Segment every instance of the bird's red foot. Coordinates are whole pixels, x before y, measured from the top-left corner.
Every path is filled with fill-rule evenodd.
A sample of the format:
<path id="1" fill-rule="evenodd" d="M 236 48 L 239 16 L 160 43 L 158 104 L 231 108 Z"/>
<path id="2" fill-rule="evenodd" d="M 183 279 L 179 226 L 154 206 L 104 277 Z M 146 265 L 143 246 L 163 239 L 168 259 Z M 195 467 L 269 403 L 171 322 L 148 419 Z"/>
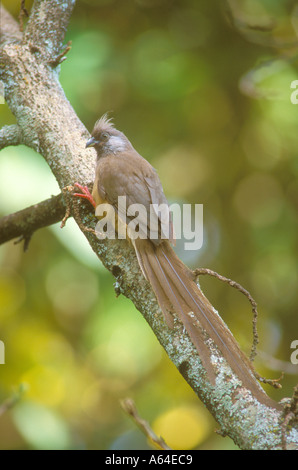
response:
<path id="1" fill-rule="evenodd" d="M 87 186 L 82 186 L 81 184 L 77 183 L 76 183 L 73 185 L 77 188 L 81 190 L 81 193 L 74 193 L 73 195 L 77 197 L 80 197 L 86 199 L 92 204 L 95 209 L 96 207 L 96 203 L 94 199 Z"/>

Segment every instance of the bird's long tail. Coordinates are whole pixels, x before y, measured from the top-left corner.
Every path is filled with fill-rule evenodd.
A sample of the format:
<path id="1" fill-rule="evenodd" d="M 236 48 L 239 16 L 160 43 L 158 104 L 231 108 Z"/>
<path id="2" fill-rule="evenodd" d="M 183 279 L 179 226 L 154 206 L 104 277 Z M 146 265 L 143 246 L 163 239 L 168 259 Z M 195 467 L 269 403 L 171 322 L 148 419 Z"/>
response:
<path id="1" fill-rule="evenodd" d="M 228 328 L 196 285 L 192 271 L 188 269 L 176 255 L 168 241 L 162 242 L 157 246 L 148 240 L 136 239 L 134 244 L 140 267 L 146 279 L 150 282 L 164 316 L 166 323 L 172 329 L 174 325 L 173 313 L 174 311 L 184 326 L 197 350 L 211 383 L 215 384 L 215 372 L 211 362 L 209 349 L 206 345 L 206 333 L 214 342 L 234 372 L 239 378 L 244 386 L 249 389 L 258 400 L 268 406 L 277 407 L 277 403 L 269 398 L 255 379 L 252 365 L 242 351 Z"/>

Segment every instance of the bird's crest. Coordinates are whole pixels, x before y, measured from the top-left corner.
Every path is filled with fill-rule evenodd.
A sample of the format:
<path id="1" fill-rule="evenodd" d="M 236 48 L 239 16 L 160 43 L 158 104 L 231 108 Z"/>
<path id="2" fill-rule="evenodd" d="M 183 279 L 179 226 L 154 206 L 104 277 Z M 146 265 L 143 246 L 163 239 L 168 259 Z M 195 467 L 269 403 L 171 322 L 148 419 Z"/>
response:
<path id="1" fill-rule="evenodd" d="M 115 128 L 112 122 L 112 118 L 110 118 L 108 117 L 108 113 L 105 113 L 102 117 L 97 120 L 94 126 L 94 128 L 92 134 L 95 132 L 101 131 L 110 131 Z"/>

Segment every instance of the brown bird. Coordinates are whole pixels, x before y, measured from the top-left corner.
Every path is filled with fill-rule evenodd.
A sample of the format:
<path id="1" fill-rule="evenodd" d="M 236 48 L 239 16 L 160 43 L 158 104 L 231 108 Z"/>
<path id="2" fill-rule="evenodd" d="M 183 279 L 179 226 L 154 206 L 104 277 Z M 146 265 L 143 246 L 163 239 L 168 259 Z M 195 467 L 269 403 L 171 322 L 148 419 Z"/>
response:
<path id="1" fill-rule="evenodd" d="M 172 329 L 174 325 L 174 312 L 185 328 L 197 350 L 211 383 L 215 384 L 216 375 L 210 359 L 210 353 L 206 345 L 206 333 L 211 338 L 243 385 L 261 402 L 269 406 L 278 407 L 276 403 L 268 397 L 255 379 L 252 364 L 240 349 L 238 344 L 229 330 L 196 284 L 193 272 L 182 263 L 170 245 L 174 242 L 173 228 L 168 203 L 163 191 L 161 182 L 155 169 L 137 152 L 124 134 L 115 128 L 108 117 L 103 116 L 96 123 L 86 147 L 94 147 L 97 153 L 96 175 L 91 196 L 87 187 L 75 184 L 82 192 L 75 195 L 88 199 L 95 207 L 101 204 L 110 204 L 118 217 L 114 223 L 118 232 L 125 230 L 134 247 L 141 271 L 153 289 L 167 324 Z M 138 228 L 139 238 L 136 238 L 130 226 L 133 217 L 125 209 L 133 204 L 141 204 L 144 209 L 138 220 Z M 162 205 L 165 209 L 163 218 L 153 205 Z M 119 202 L 119 196 L 125 196 L 127 204 L 124 209 Z"/>

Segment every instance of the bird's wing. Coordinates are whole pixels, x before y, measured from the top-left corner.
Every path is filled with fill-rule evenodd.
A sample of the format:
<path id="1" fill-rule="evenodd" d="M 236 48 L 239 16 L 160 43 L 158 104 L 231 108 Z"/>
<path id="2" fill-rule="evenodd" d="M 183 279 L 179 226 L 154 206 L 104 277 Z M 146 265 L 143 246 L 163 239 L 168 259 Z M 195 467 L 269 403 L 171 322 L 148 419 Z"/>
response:
<path id="1" fill-rule="evenodd" d="M 128 154 L 123 152 L 120 157 L 111 155 L 100 161 L 97 170 L 98 174 L 97 183 L 97 189 L 99 193 L 105 194 L 105 198 L 108 203 L 112 204 L 121 219 L 132 228 L 137 222 L 139 236 L 142 238 L 150 238 L 153 242 L 158 244 L 161 239 L 172 239 L 173 228 L 168 203 L 164 194 L 160 180 L 155 170 L 149 163 L 136 153 L 136 155 Z M 126 197 L 120 199 L 119 196 Z"/>

